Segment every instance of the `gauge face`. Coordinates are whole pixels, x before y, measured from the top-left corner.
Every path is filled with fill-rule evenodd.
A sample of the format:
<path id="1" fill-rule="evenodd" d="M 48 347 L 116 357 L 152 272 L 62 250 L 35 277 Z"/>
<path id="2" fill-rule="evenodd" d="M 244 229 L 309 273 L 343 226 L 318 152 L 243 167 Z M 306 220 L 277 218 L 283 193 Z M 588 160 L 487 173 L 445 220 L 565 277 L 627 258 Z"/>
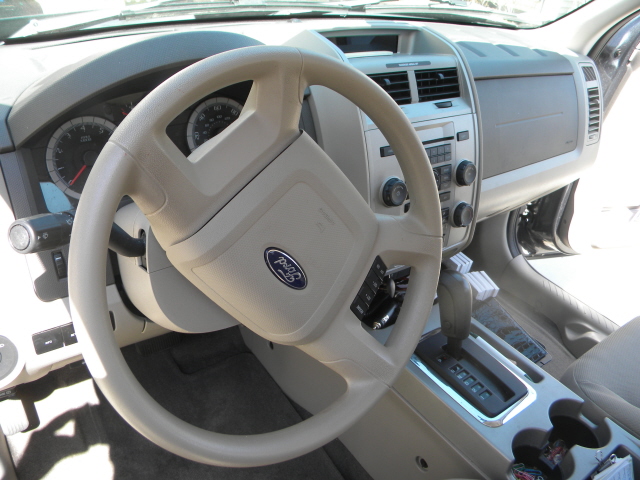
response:
<path id="1" fill-rule="evenodd" d="M 103 118 L 90 116 L 72 119 L 61 126 L 54 132 L 48 144 L 46 154 L 47 166 L 51 177 L 57 186 L 66 194 L 75 198 L 79 198 L 91 170 L 100 152 L 117 126 Z"/>
<path id="2" fill-rule="evenodd" d="M 227 97 L 215 97 L 205 101 L 198 105 L 190 117 L 187 128 L 187 142 L 191 152 L 208 140 L 219 134 L 238 118 L 243 107 L 241 104 Z"/>

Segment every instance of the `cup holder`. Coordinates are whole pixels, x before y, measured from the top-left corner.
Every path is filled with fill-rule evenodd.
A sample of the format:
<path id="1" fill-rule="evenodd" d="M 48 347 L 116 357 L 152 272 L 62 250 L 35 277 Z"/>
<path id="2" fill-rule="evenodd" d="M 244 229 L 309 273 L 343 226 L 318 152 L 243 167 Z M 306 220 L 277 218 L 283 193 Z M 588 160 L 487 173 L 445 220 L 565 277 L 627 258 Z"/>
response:
<path id="1" fill-rule="evenodd" d="M 549 443 L 552 444 L 557 440 L 563 440 L 568 450 L 576 445 L 588 448 L 599 448 L 607 442 L 600 442 L 596 436 L 593 429 L 581 420 L 572 417 L 562 416 L 551 417 L 553 428 L 549 437 Z"/>
<path id="2" fill-rule="evenodd" d="M 580 414 L 581 402 L 564 400 L 550 406 L 549 417 L 553 427 L 547 431 L 535 429 L 522 430 L 514 439 L 512 449 L 514 456 L 514 465 L 523 464 L 528 468 L 539 470 L 548 480 L 560 480 L 570 477 L 574 469 L 573 462 L 571 458 L 564 462 L 571 449 L 576 446 L 592 449 L 601 448 L 611 440 L 611 433 L 605 424 L 598 427 L 592 424 Z"/>
<path id="3" fill-rule="evenodd" d="M 581 414 L 583 403 L 575 400 L 563 399 L 552 404 L 549 410 L 549 417 L 553 426 L 549 439 L 550 442 L 560 439 L 564 441 L 568 449 L 576 445 L 587 448 L 599 448 L 609 443 L 611 439 L 611 432 L 605 422 L 601 425 L 597 426 L 592 423 Z"/>

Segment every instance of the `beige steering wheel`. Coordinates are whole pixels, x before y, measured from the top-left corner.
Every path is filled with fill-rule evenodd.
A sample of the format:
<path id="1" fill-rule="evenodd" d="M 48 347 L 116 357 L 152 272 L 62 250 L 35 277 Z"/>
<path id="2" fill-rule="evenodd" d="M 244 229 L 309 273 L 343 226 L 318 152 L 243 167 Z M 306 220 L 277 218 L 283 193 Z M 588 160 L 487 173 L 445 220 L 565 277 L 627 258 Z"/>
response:
<path id="1" fill-rule="evenodd" d="M 391 386 L 409 359 L 423 331 L 434 298 L 441 259 L 441 219 L 437 189 L 426 153 L 407 117 L 379 86 L 347 64 L 310 52 L 287 47 L 258 47 L 234 50 L 202 60 L 176 74 L 154 90 L 124 120 L 101 153 L 86 184 L 75 219 L 69 262 L 69 285 L 72 316 L 87 365 L 103 393 L 122 417 L 144 436 L 169 451 L 195 461 L 222 466 L 247 467 L 274 463 L 300 456 L 336 438 L 365 414 Z M 105 287 L 105 257 L 111 225 L 121 196 L 129 195 L 146 215 L 157 238 L 175 267 L 195 286 L 252 331 L 273 342 L 296 346 L 345 378 L 346 392 L 322 412 L 296 425 L 268 434 L 233 436 L 206 431 L 178 419 L 155 402 L 138 383 L 122 357 L 109 323 Z M 312 139 L 298 129 L 304 91 L 309 85 L 321 85 L 334 90 L 360 107 L 381 129 L 398 158 L 411 195 L 411 211 L 403 216 L 375 215 L 343 173 Z M 186 158 L 166 135 L 166 126 L 185 109 L 213 91 L 250 79 L 254 83 L 240 119 Z M 349 308 L 378 254 L 387 265 L 400 264 L 412 266 L 410 285 L 399 318 L 384 346 L 368 333 Z M 287 255 L 278 276 L 264 259 L 270 248 Z M 172 319 L 181 331 L 196 331 L 187 319 Z"/>

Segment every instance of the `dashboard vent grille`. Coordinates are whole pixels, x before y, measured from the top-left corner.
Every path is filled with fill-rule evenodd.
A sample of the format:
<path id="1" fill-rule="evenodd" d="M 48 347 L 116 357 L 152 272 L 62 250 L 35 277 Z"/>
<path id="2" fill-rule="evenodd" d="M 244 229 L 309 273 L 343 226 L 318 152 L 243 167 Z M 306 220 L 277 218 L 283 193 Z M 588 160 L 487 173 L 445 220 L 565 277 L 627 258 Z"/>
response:
<path id="1" fill-rule="evenodd" d="M 407 72 L 392 72 L 394 73 L 380 74 L 372 74 L 368 76 L 379 85 L 400 105 L 411 103 L 411 92 Z"/>
<path id="2" fill-rule="evenodd" d="M 596 79 L 596 74 L 594 68 L 590 66 L 584 66 L 586 67 L 582 67 L 583 73 L 586 81 L 595 81 Z"/>
<path id="3" fill-rule="evenodd" d="M 600 127 L 600 116 L 601 108 L 600 110 L 599 87 L 587 88 L 589 105 L 588 122 L 588 129 L 587 131 L 588 141 L 594 141 L 598 138 Z"/>
<path id="4" fill-rule="evenodd" d="M 459 83 L 458 79 L 457 68 L 452 68 L 428 70 L 415 71 L 418 91 L 419 102 L 424 102 L 459 97 L 460 93 Z"/>

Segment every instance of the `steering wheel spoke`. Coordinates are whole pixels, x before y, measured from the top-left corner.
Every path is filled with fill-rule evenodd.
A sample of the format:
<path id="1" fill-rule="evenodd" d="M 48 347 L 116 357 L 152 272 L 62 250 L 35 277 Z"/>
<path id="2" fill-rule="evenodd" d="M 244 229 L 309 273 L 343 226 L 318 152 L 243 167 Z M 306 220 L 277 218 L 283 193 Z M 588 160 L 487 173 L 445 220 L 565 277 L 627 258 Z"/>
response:
<path id="1" fill-rule="evenodd" d="M 129 155 L 148 178 L 148 184 L 155 187 L 136 191 L 133 198 L 153 221 L 154 230 L 160 244 L 166 248 L 187 238 L 195 233 L 300 135 L 298 125 L 306 81 L 302 75 L 302 54 L 295 49 L 281 49 L 277 54 L 257 59 L 249 48 L 232 57 L 214 56 L 185 69 L 162 84 L 162 88 L 152 91 L 136 108 L 134 114 L 127 117 L 109 140 Z M 188 107 L 213 91 L 248 80 L 253 82 L 250 94 L 238 120 L 218 135 L 195 150 L 187 159 L 166 135 L 167 125 Z M 211 71 L 219 72 L 212 81 Z"/>
<path id="2" fill-rule="evenodd" d="M 419 324 L 413 328 L 410 318 L 430 310 L 433 298 L 425 294 L 435 288 L 432 272 L 440 262 L 442 243 L 439 231 L 430 233 L 426 227 L 409 216 L 395 216 L 379 214 L 376 217 L 378 228 L 375 242 L 372 250 L 373 254 L 381 256 L 387 265 L 407 265 L 412 267 L 407 296 L 407 309 L 402 308 L 397 323 L 404 328 L 394 329 L 386 342 L 382 344 L 367 331 L 368 327 L 361 323 L 351 310 L 351 306 L 368 272 L 365 271 L 361 282 L 357 283 L 336 317 L 324 333 L 315 341 L 301 347 L 305 351 L 343 376 L 347 381 L 361 376 L 365 372 L 388 385 L 393 383 L 402 366 L 406 364 L 411 353 L 407 354 L 406 345 L 417 341 L 423 333 Z"/>
<path id="3" fill-rule="evenodd" d="M 406 265 L 413 266 L 411 262 L 422 261 L 426 258 L 440 258 L 442 248 L 441 223 L 436 221 L 436 228 L 426 225 L 410 214 L 403 216 L 376 214 L 378 229 L 374 250 L 383 257 L 387 265 Z"/>
<path id="4" fill-rule="evenodd" d="M 277 62 L 277 68 L 267 68 L 252 76 L 253 84 L 249 95 L 238 120 L 218 135 L 197 148 L 188 158 L 195 173 L 195 186 L 206 195 L 212 196 L 237 180 L 252 178 L 291 144 L 300 134 L 298 125 L 302 106 L 302 95 L 306 84 L 301 75 L 302 66 L 300 57 L 288 56 Z"/>
<path id="5" fill-rule="evenodd" d="M 345 307 L 321 336 L 312 342 L 298 347 L 327 366 L 343 377 L 348 384 L 361 381 L 376 380 L 388 385 L 392 383 L 400 369 L 398 365 L 400 361 L 391 349 L 382 344 L 365 330 L 366 328 L 349 309 L 349 305 L 345 305 Z"/>

